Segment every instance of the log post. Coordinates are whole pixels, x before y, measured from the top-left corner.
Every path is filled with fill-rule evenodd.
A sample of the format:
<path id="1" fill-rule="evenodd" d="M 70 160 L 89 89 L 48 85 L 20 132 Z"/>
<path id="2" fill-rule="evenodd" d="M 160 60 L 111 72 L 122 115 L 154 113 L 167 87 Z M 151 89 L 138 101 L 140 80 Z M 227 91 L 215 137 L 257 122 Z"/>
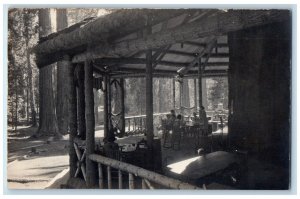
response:
<path id="1" fill-rule="evenodd" d="M 68 104 L 69 102 L 68 111 L 69 117 L 68 124 L 70 129 L 69 136 L 69 159 L 70 173 L 70 177 L 75 175 L 76 169 L 77 158 L 75 149 L 74 148 L 74 139 L 77 133 L 77 117 L 76 96 L 76 90 L 74 78 L 74 65 L 73 67 L 70 61 L 70 57 L 67 57 L 65 61 L 67 66 L 65 67 L 70 67 L 70 70 L 68 70 L 67 80 L 69 85 L 68 95 Z"/>
<path id="2" fill-rule="evenodd" d="M 150 149 L 152 149 L 153 141 L 153 136 L 154 138 L 153 131 L 153 76 L 152 71 L 153 73 L 152 64 L 152 52 L 151 50 L 147 50 L 146 55 L 147 62 L 146 65 L 146 124 L 147 140 L 147 144 Z"/>
<path id="3" fill-rule="evenodd" d="M 89 155 L 94 153 L 95 145 L 95 123 L 94 106 L 93 85 L 93 71 L 89 61 L 87 59 L 84 64 L 85 78 L 85 108 L 86 130 L 86 179 L 87 177 L 86 182 L 88 188 L 92 188 L 96 183 L 96 174 L 95 176 L 96 167 L 95 163 L 91 161 L 88 157 L 89 157 Z"/>
<path id="4" fill-rule="evenodd" d="M 125 133 L 125 86 L 124 88 L 125 84 L 124 86 L 125 83 L 124 78 L 121 78 L 120 81 L 120 86 L 121 90 L 120 88 L 121 94 L 120 96 L 121 100 L 121 126 L 122 124 L 121 129 L 121 134 L 124 135 Z"/>
<path id="5" fill-rule="evenodd" d="M 78 122 L 78 134 L 81 139 L 84 140 L 86 139 L 86 135 L 85 116 L 85 103 L 84 84 L 84 66 L 80 64 L 78 64 L 76 68 L 76 74 L 78 83 L 77 92 L 77 104 L 78 110 L 77 108 Z"/>
<path id="6" fill-rule="evenodd" d="M 108 76 L 106 73 L 104 76 L 104 87 L 103 91 L 104 95 L 104 138 L 107 138 L 108 136 L 109 126 L 108 128 L 109 123 L 109 119 L 108 102 L 108 91 L 107 87 L 108 83 L 107 84 L 108 80 Z"/>
<path id="7" fill-rule="evenodd" d="M 173 108 L 175 111 L 176 103 L 176 92 L 175 83 L 175 79 L 174 78 L 172 79 L 173 83 Z"/>
<path id="8" fill-rule="evenodd" d="M 110 131 L 112 128 L 112 105 L 111 107 L 112 97 L 111 82 L 110 76 L 108 74 L 107 79 L 107 91 L 108 99 L 107 103 L 108 109 L 108 136 L 109 134 L 111 131 Z"/>
<path id="9" fill-rule="evenodd" d="M 202 73 L 203 73 L 201 65 L 201 58 L 199 58 L 198 65 L 198 87 L 199 103 L 199 118 L 201 117 L 201 113 L 202 99 Z"/>
<path id="10" fill-rule="evenodd" d="M 195 112 L 197 112 L 197 81 L 195 77 L 194 82 L 194 100 Z"/>
<path id="11" fill-rule="evenodd" d="M 182 97 L 183 89 L 183 78 L 181 83 L 180 81 L 179 84 L 180 82 L 179 87 L 179 109 L 181 115 L 183 111 L 182 110 L 182 101 L 183 95 Z"/>

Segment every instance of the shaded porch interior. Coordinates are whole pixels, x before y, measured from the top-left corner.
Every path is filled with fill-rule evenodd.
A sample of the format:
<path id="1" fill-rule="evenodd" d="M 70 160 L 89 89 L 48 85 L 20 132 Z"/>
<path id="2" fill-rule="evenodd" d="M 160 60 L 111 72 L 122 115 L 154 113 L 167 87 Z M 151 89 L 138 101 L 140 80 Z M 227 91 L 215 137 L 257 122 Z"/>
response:
<path id="1" fill-rule="evenodd" d="M 140 162 L 139 166 L 151 171 L 187 182 L 200 187 L 203 181 L 185 179 L 170 173 L 166 167 L 169 164 L 196 156 L 196 149 L 206 148 L 207 153 L 222 151 L 236 154 L 243 160 L 239 169 L 245 174 L 236 188 L 241 189 L 288 189 L 290 181 L 290 108 L 291 24 L 289 11 L 281 10 L 258 11 L 185 9 L 182 10 L 123 10 L 114 12 L 106 16 L 82 22 L 79 27 L 73 26 L 43 38 L 35 50 L 39 67 L 43 67 L 56 61 L 62 61 L 72 68 L 68 76 L 73 82 L 69 93 L 71 106 L 70 112 L 73 116 L 70 122 L 70 175 L 84 178 L 87 187 L 95 187 L 97 179 L 97 166 L 89 157 L 94 154 L 103 138 L 108 138 L 114 128 L 119 143 L 127 137 L 143 136 L 145 149 L 131 160 L 130 164 Z M 172 97 L 170 101 L 176 111 L 189 119 L 192 111 L 199 112 L 199 107 L 203 105 L 203 92 L 202 79 L 215 76 L 227 77 L 229 86 L 228 120 L 223 121 L 226 125 L 207 136 L 199 137 L 183 135 L 179 150 L 165 147 L 163 134 L 155 124 L 159 124 L 164 114 L 153 114 L 153 78 L 166 78 L 172 80 Z M 145 115 L 137 116 L 125 116 L 125 83 L 127 78 L 145 78 Z M 95 135 L 95 124 L 93 88 L 102 90 L 104 99 L 104 121 L 103 134 Z M 182 79 L 194 79 L 194 107 L 185 107 L 181 104 L 183 96 L 179 96 L 179 106 L 175 105 L 175 92 L 182 93 Z M 112 110 L 112 89 L 116 89 L 120 106 Z M 79 146 L 84 146 L 85 160 L 77 164 Z M 79 174 L 81 165 L 85 165 L 86 175 Z M 83 36 L 82 40 L 75 42 L 78 35 Z M 175 89 L 175 84 L 179 84 L 179 90 Z M 97 24 L 103 29 L 96 29 Z"/>

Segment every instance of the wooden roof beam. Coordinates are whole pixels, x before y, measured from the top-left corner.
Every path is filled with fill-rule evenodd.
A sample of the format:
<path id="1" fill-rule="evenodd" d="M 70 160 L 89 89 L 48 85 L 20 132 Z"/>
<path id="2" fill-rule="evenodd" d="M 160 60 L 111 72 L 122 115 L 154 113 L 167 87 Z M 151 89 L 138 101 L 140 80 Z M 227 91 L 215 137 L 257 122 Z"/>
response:
<path id="1" fill-rule="evenodd" d="M 132 65 L 140 64 L 144 64 L 146 63 L 146 59 L 142 58 L 103 58 L 95 60 L 95 64 L 106 66 L 105 65 L 112 65 L 119 64 L 117 65 L 134 64 Z M 188 62 L 176 62 L 164 61 L 160 61 L 156 64 L 161 65 L 179 67 L 188 66 L 191 64 Z M 209 62 L 207 66 L 214 66 L 227 65 L 230 63 L 226 62 Z"/>
<path id="2" fill-rule="evenodd" d="M 127 53 L 133 51 L 138 51 L 162 47 L 163 46 L 195 39 L 202 37 L 223 35 L 229 32 L 264 24 L 290 19 L 290 11 L 286 10 L 229 10 L 231 11 L 224 12 L 211 17 L 206 20 L 202 20 L 199 22 L 194 22 L 172 29 L 149 35 L 145 38 L 122 42 L 109 46 L 100 45 L 97 47 L 90 49 L 85 52 L 73 57 L 73 62 L 82 62 L 87 59 L 93 59 L 105 57 L 122 57 Z"/>
<path id="3" fill-rule="evenodd" d="M 81 28 L 78 28 L 73 31 L 69 32 L 65 31 L 65 34 L 60 34 L 55 37 L 47 40 L 48 39 L 42 38 L 45 40 L 33 48 L 33 52 L 37 54 L 46 54 L 53 53 L 59 51 L 68 50 L 83 45 L 92 44 L 96 41 L 98 42 L 105 41 L 128 34 L 144 27 L 150 15 L 152 24 L 156 24 L 169 19 L 183 14 L 190 11 L 183 9 L 121 9 L 110 14 L 100 17 L 95 20 L 88 23 Z"/>
<path id="4" fill-rule="evenodd" d="M 202 43 L 193 41 L 186 41 L 182 43 L 186 44 L 191 45 L 199 47 L 201 47 L 205 48 L 207 44 L 206 43 Z M 228 44 L 226 43 L 217 43 L 216 47 L 221 48 L 228 47 Z"/>

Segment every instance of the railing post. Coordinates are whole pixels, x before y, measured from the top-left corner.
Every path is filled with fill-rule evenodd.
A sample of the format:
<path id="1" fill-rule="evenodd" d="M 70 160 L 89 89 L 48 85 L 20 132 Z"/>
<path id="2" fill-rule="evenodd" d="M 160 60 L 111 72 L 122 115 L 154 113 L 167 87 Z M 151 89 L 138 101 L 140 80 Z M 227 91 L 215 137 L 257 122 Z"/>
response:
<path id="1" fill-rule="evenodd" d="M 112 189 L 112 184 L 111 171 L 111 167 L 109 166 L 107 166 L 107 171 L 108 185 L 108 189 Z"/>
<path id="2" fill-rule="evenodd" d="M 103 172 L 101 163 L 98 163 L 98 169 L 99 183 L 99 188 L 102 189 L 104 188 L 103 183 Z"/>
<path id="3" fill-rule="evenodd" d="M 122 175 L 122 171 L 120 170 L 118 170 L 118 177 L 119 189 L 122 189 L 123 187 L 123 182 Z"/>
<path id="4" fill-rule="evenodd" d="M 142 189 L 147 189 L 146 182 L 145 184 L 145 179 L 142 179 Z"/>
<path id="5" fill-rule="evenodd" d="M 134 185 L 134 177 L 132 173 L 129 173 L 129 189 L 134 189 L 135 188 Z"/>

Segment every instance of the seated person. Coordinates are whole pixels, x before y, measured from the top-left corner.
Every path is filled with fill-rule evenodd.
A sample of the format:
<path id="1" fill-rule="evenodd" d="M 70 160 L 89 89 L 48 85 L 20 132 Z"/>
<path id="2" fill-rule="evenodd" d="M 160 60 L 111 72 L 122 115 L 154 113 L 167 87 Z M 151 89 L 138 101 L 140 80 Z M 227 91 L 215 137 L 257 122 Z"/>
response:
<path id="1" fill-rule="evenodd" d="M 174 110 L 172 110 L 170 111 L 171 119 L 175 120 L 176 119 L 176 115 Z"/>
<path id="2" fill-rule="evenodd" d="M 166 125 L 166 130 L 171 130 L 173 126 L 175 119 L 172 118 L 174 117 L 170 114 L 168 114 L 166 115 L 167 119 L 166 117 L 166 123 L 165 121 Z"/>
<path id="3" fill-rule="evenodd" d="M 104 147 L 103 145 L 104 151 L 104 155 L 105 153 L 106 157 L 109 157 L 115 159 L 119 159 L 119 145 L 113 141 L 117 140 L 116 139 L 114 134 L 112 133 L 110 133 L 108 137 L 103 139 L 104 143 Z"/>
<path id="4" fill-rule="evenodd" d="M 180 127 L 180 128 L 184 126 L 185 125 L 185 121 L 184 121 L 182 116 L 180 114 L 178 115 L 177 116 L 177 117 L 175 121 L 178 122 L 178 123 Z"/>
<path id="5" fill-rule="evenodd" d="M 196 112 L 193 112 L 193 116 L 192 120 L 194 123 L 199 124 L 200 122 L 200 118 L 198 117 Z"/>

